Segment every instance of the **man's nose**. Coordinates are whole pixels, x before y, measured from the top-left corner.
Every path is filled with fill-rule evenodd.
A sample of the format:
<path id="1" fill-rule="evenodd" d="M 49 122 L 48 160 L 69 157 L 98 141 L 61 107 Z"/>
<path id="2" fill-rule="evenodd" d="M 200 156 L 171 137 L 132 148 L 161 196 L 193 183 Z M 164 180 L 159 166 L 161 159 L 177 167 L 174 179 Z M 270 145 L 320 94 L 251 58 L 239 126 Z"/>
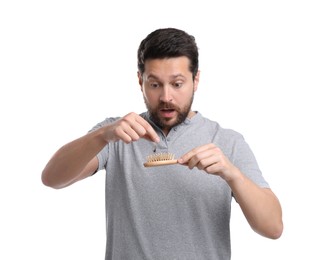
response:
<path id="1" fill-rule="evenodd" d="M 160 100 L 164 102 L 168 102 L 172 101 L 172 97 L 171 88 L 167 86 L 165 86 L 162 88 L 161 97 L 160 95 Z"/>

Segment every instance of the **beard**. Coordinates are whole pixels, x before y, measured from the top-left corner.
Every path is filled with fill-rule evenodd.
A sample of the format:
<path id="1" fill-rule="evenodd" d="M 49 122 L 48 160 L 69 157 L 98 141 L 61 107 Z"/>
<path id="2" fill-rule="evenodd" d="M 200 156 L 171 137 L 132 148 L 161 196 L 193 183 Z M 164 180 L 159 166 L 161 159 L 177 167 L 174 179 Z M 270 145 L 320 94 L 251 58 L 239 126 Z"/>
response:
<path id="1" fill-rule="evenodd" d="M 162 129 L 168 129 L 168 130 L 184 122 L 190 112 L 194 97 L 194 91 L 189 102 L 182 108 L 179 107 L 175 105 L 170 102 L 164 102 L 162 101 L 154 108 L 150 105 L 145 97 L 144 96 L 144 101 L 147 109 L 149 113 L 151 119 L 156 125 Z M 159 111 L 163 109 L 172 110 L 173 110 L 177 112 L 177 113 L 175 121 L 171 123 L 172 119 L 174 118 L 166 118 L 162 117 L 159 115 Z"/>

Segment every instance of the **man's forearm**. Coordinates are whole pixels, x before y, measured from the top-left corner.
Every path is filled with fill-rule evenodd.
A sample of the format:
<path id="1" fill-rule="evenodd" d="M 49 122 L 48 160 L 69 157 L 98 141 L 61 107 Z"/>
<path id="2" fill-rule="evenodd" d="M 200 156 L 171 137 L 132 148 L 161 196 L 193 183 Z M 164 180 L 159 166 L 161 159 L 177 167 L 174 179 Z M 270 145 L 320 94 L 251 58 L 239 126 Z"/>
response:
<path id="1" fill-rule="evenodd" d="M 240 179 L 236 179 L 229 183 L 234 195 L 236 200 L 239 204 L 248 222 L 255 232 L 259 233 L 261 235 L 269 238 L 276 239 L 280 237 L 283 231 L 282 212 L 281 206 L 277 198 L 274 194 L 270 189 L 262 188 L 259 187 L 246 177 L 242 174 Z"/>
<path id="2" fill-rule="evenodd" d="M 71 183 L 75 182 L 78 178 L 82 178 L 80 175 L 85 168 L 88 164 L 98 153 L 106 144 L 106 142 L 102 137 L 102 132 L 99 128 L 98 130 L 88 134 L 73 141 L 65 145 L 58 150 L 53 156 L 48 163 L 44 169 L 42 173 L 42 180 L 45 185 L 55 188 L 58 188 L 66 186 Z"/>

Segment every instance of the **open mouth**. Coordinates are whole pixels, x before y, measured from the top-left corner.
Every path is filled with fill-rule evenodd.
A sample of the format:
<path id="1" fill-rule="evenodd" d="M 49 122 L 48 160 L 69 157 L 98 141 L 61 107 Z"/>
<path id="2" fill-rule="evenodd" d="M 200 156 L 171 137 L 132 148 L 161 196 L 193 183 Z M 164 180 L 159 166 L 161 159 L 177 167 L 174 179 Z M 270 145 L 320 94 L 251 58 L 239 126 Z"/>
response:
<path id="1" fill-rule="evenodd" d="M 176 112 L 176 110 L 171 108 L 163 108 L 159 110 L 161 111 L 160 112 L 163 117 L 169 118 L 174 116 Z"/>

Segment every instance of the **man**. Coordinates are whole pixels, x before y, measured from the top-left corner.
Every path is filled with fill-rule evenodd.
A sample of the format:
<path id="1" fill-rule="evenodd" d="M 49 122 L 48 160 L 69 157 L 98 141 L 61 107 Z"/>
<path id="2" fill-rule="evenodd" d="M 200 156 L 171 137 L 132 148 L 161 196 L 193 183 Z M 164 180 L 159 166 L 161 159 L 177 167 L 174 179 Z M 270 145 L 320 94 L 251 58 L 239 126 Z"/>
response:
<path id="1" fill-rule="evenodd" d="M 89 133 L 65 145 L 57 151 L 47 164 L 42 174 L 42 180 L 45 185 L 55 188 L 63 188 L 92 175 L 102 169 L 106 169 L 106 198 L 107 232 L 106 259 L 231 259 L 230 239 L 230 211 L 232 196 L 240 206 L 252 229 L 263 236 L 274 239 L 280 238 L 283 230 L 282 213 L 280 203 L 263 177 L 253 154 L 242 135 L 232 130 L 222 128 L 218 123 L 203 117 L 199 112 L 191 110 L 194 94 L 199 84 L 198 50 L 194 37 L 181 30 L 166 27 L 150 33 L 141 43 L 138 50 L 138 77 L 147 112 L 141 114 L 131 113 L 119 118 L 108 118 L 94 127 Z M 143 165 L 148 155 L 154 153 L 155 149 L 159 152 L 172 152 L 178 160 L 178 164 L 145 168 Z"/>

